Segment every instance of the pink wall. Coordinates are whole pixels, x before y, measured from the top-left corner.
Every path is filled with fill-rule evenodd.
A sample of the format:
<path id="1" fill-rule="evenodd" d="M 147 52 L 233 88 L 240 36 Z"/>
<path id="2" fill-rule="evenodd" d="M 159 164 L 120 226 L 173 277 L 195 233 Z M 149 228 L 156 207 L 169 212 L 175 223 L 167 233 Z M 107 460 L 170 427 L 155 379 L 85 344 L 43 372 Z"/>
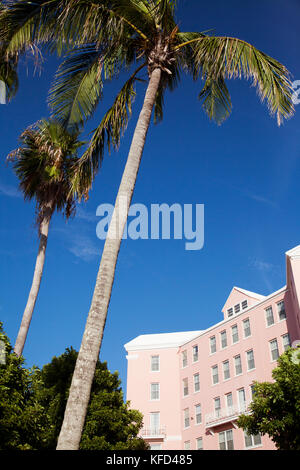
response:
<path id="1" fill-rule="evenodd" d="M 160 442 L 164 450 L 185 449 L 185 443 L 189 442 L 191 450 L 196 449 L 196 440 L 202 438 L 203 448 L 209 450 L 219 449 L 219 436 L 223 433 L 232 430 L 235 449 L 275 449 L 274 443 L 266 436 L 262 436 L 260 445 L 246 448 L 243 430 L 236 428 L 236 420 L 228 417 L 226 406 L 226 395 L 232 394 L 233 408 L 238 406 L 238 391 L 244 388 L 246 403 L 250 403 L 252 397 L 251 388 L 253 381 L 272 381 L 272 371 L 278 362 L 271 358 L 270 341 L 277 339 L 279 356 L 284 352 L 283 336 L 289 333 L 291 341 L 300 338 L 300 247 L 297 247 L 297 257 L 287 256 L 287 286 L 266 297 L 253 295 L 237 288 L 232 290 L 224 306 L 225 319 L 203 332 L 191 332 L 184 345 L 182 340 L 176 347 L 165 347 L 163 343 L 156 348 L 144 346 L 139 350 L 128 343 L 128 366 L 127 399 L 131 401 L 132 408 L 139 409 L 144 415 L 144 428 L 150 427 L 150 412 L 160 411 L 160 425 L 166 427 L 166 434 L 162 438 L 149 440 L 150 443 Z M 227 308 L 248 299 L 248 308 L 227 319 Z M 158 401 L 150 401 L 150 385 L 155 382 L 160 384 L 160 396 Z M 160 372 L 150 372 L 151 355 L 160 355 Z M 271 306 L 275 322 L 268 327 L 266 320 L 266 310 Z M 236 376 L 234 359 L 238 354 L 241 358 L 242 372 Z M 283 300 L 285 305 L 286 319 L 280 319 L 277 304 Z M 220 398 L 221 416 L 216 419 L 214 415 L 215 398 Z M 254 353 L 254 368 L 248 371 L 247 354 L 250 350 Z M 245 337 L 243 323 L 246 318 L 250 320 L 251 336 Z M 218 383 L 212 384 L 212 368 L 217 364 L 219 378 Z M 200 423 L 196 423 L 195 406 L 201 404 L 202 419 Z M 230 378 L 224 379 L 223 366 L 224 361 L 229 361 Z M 200 391 L 194 391 L 194 374 L 200 374 Z M 232 328 L 235 324 L 238 328 L 239 340 L 233 344 L 232 335 Z M 223 330 L 227 332 L 227 346 L 222 348 L 220 335 Z M 214 335 L 216 339 L 216 352 L 210 353 L 210 339 Z M 189 410 L 190 425 L 185 428 L 184 413 L 185 409 Z M 186 378 L 188 382 L 188 395 L 184 397 L 183 382 Z M 193 362 L 193 348 L 198 345 L 198 360 Z M 187 366 L 182 366 L 182 354 L 185 350 L 187 354 Z M 153 335 L 154 341 L 160 341 L 159 335 Z"/>

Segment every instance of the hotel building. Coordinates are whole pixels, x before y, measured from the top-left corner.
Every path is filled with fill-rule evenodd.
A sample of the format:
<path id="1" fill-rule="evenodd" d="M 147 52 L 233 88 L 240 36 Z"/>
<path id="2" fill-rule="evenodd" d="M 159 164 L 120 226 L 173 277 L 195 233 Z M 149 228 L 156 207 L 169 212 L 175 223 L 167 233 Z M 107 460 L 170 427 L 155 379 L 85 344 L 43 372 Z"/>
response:
<path id="1" fill-rule="evenodd" d="M 267 436 L 248 436 L 235 424 L 240 413 L 247 413 L 253 394 L 253 381 L 272 381 L 272 370 L 277 364 L 278 357 L 295 341 L 300 340 L 300 245 L 286 253 L 286 286 L 267 296 L 260 295 L 238 287 L 233 288 L 223 308 L 223 320 L 205 330 L 160 334 L 141 335 L 126 344 L 128 364 L 127 383 L 127 398 L 131 403 L 132 408 L 140 410 L 144 416 L 144 426 L 140 434 L 150 445 L 152 449 L 171 450 L 259 449 L 270 450 L 275 449 L 274 442 Z"/>

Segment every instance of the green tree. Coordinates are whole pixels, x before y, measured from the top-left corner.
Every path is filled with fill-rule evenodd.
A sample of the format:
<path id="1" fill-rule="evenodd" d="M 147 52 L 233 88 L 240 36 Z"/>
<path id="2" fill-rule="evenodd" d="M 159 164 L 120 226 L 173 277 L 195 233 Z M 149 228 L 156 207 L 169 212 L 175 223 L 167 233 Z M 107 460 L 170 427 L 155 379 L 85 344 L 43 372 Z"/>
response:
<path id="1" fill-rule="evenodd" d="M 118 372 L 112 373 L 107 369 L 107 364 L 97 362 L 86 420 L 79 449 L 90 450 L 141 450 L 146 449 L 147 445 L 143 439 L 137 438 L 137 434 L 142 426 L 143 417 L 139 411 L 129 409 L 129 403 L 124 403 Z M 39 385 L 37 389 L 37 398 L 41 407 L 46 409 L 52 424 L 45 434 L 45 448 L 55 449 L 62 423 L 70 385 L 78 353 L 73 348 L 69 348 L 61 356 L 53 358 L 51 362 L 43 367 L 40 371 L 36 370 L 35 377 Z"/>
<path id="2" fill-rule="evenodd" d="M 273 370 L 272 375 L 274 382 L 255 382 L 254 395 L 253 401 L 250 405 L 250 415 L 241 415 L 238 421 L 238 426 L 242 428 L 249 434 L 268 434 L 274 442 L 277 448 L 281 450 L 300 450 L 300 347 L 296 349 L 288 349 L 278 360 L 278 366 Z"/>
<path id="3" fill-rule="evenodd" d="M 135 93 L 135 85 L 140 79 L 140 71 L 147 70 L 145 97 L 134 133 L 104 248 L 85 330 L 74 373 L 63 424 L 57 449 L 78 449 L 86 415 L 94 373 L 101 345 L 122 236 L 129 210 L 153 109 L 156 123 L 163 118 L 164 91 L 176 89 L 182 72 L 187 72 L 196 80 L 203 80 L 204 84 L 200 96 L 205 113 L 220 124 L 231 113 L 231 99 L 226 83 L 227 79 L 239 78 L 250 79 L 255 86 L 262 101 L 266 101 L 271 113 L 276 115 L 279 124 L 293 113 L 292 90 L 287 69 L 277 61 L 245 41 L 235 38 L 209 35 L 202 32 L 182 32 L 175 17 L 176 0 L 60 0 L 31 2 L 20 0 L 11 5 L 6 24 L 2 28 L 2 36 L 10 39 L 6 52 L 13 54 L 32 43 L 45 44 L 52 50 L 73 49 L 58 71 L 51 95 L 51 103 L 55 113 L 68 126 L 83 122 L 91 116 L 102 96 L 104 82 L 119 76 L 121 70 L 129 73 L 129 77 L 93 134 L 89 147 L 81 159 L 77 172 L 78 182 L 83 180 L 90 186 L 103 158 L 105 147 L 118 148 L 121 136 L 126 129 Z M 75 177 L 74 188 L 76 192 L 77 185 Z"/>
<path id="4" fill-rule="evenodd" d="M 35 386 L 36 382 L 34 369 L 28 371 L 24 366 L 24 359 L 14 354 L 8 338 L 3 331 L 2 324 L 0 321 L 0 341 L 4 351 L 1 357 L 0 366 L 0 450 L 36 450 L 43 447 L 44 443 L 44 434 L 51 424 L 44 409 L 38 401 L 35 392 Z"/>
<path id="5" fill-rule="evenodd" d="M 36 200 L 37 220 L 39 239 L 39 246 L 32 283 L 27 302 L 23 315 L 14 350 L 18 357 L 22 354 L 33 313 L 38 294 L 43 273 L 50 222 L 54 211 L 62 212 L 68 219 L 75 211 L 75 204 L 76 200 L 70 188 L 74 165 L 78 161 L 77 150 L 82 144 L 78 139 L 78 130 L 68 131 L 57 120 L 40 120 L 35 126 L 28 127 L 22 134 L 20 138 L 22 145 L 8 156 L 14 160 L 14 169 L 19 181 L 19 186 L 26 200 Z"/>

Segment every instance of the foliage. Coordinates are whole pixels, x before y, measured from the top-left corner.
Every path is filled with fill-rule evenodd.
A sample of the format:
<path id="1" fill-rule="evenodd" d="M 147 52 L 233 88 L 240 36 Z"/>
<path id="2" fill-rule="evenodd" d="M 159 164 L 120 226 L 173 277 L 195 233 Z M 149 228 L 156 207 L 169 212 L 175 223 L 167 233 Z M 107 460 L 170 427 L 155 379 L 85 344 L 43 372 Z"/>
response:
<path id="1" fill-rule="evenodd" d="M 81 442 L 80 448 L 86 450 L 146 449 L 145 441 L 136 437 L 142 425 L 142 416 L 137 410 L 129 410 L 129 404 L 123 402 L 123 396 L 117 371 L 112 374 L 107 368 L 107 364 L 98 361 L 94 378 L 89 406 Z M 43 367 L 41 371 L 35 372 L 39 379 L 40 387 L 37 393 L 39 402 L 48 411 L 52 424 L 46 435 L 47 449 L 55 449 L 63 418 L 69 390 L 78 352 L 71 348 L 66 350 L 60 357 L 54 357 L 51 362 Z"/>
<path id="2" fill-rule="evenodd" d="M 63 418 L 69 390 L 78 353 L 72 348 L 68 348 L 61 356 L 55 357 L 41 369 L 35 367 L 29 370 L 24 367 L 24 359 L 15 355 L 8 339 L 4 333 L 0 321 L 0 340 L 5 346 L 5 361 L 0 361 L 0 450 L 36 450 L 55 449 Z M 147 445 L 143 439 L 137 438 L 137 434 L 142 426 L 142 416 L 140 412 L 129 409 L 129 403 L 124 403 L 118 372 L 112 373 L 107 369 L 107 364 L 98 361 L 94 378 L 90 402 L 80 448 L 86 450 L 141 450 L 146 449 Z"/>
<path id="3" fill-rule="evenodd" d="M 266 101 L 271 115 L 276 115 L 278 124 L 293 114 L 292 89 L 288 71 L 282 64 L 243 40 L 236 38 L 210 35 L 206 32 L 182 32 L 175 16 L 176 0 L 51 0 L 38 0 L 34 3 L 26 0 L 18 0 L 9 3 L 4 22 L 0 23 L 0 38 L 5 39 L 7 45 L 5 51 L 8 56 L 24 51 L 33 45 L 40 45 L 48 50 L 67 54 L 56 75 L 49 99 L 54 115 L 67 126 L 79 125 L 91 117 L 103 95 L 105 81 L 119 77 L 121 71 L 130 74 L 112 106 L 106 113 L 93 134 L 89 147 L 83 156 L 79 168 L 79 176 L 74 181 L 74 192 L 78 191 L 78 178 L 82 178 L 90 186 L 103 158 L 104 148 L 117 147 L 131 114 L 131 108 L 139 73 L 146 68 L 149 76 L 156 66 L 162 69 L 162 77 L 155 103 L 154 118 L 156 123 L 162 119 L 165 92 L 176 88 L 183 72 L 190 73 L 194 80 L 202 80 L 204 84 L 199 96 L 204 110 L 210 118 L 221 124 L 230 114 L 232 106 L 226 80 L 234 78 L 250 80 L 262 101 Z"/>
<path id="4" fill-rule="evenodd" d="M 5 345 L 5 361 L 1 361 L 0 366 L 0 450 L 35 450 L 44 447 L 44 433 L 51 425 L 45 410 L 38 400 L 35 391 L 36 382 L 35 377 L 35 369 L 31 370 L 27 370 L 24 366 L 24 358 L 15 356 L 9 341 L 2 328 L 2 324 L 0 321 L 0 339 Z"/>
<path id="5" fill-rule="evenodd" d="M 300 347 L 293 349 L 289 348 L 278 360 L 278 366 L 273 370 L 272 375 L 274 382 L 255 383 L 253 400 L 250 406 L 251 414 L 241 416 L 238 421 L 238 425 L 244 429 L 249 434 L 268 434 L 272 439 L 279 450 L 300 450 Z"/>
<path id="6" fill-rule="evenodd" d="M 9 155 L 9 159 L 14 160 L 14 169 L 19 181 L 19 186 L 23 193 L 25 200 L 35 199 L 37 208 L 37 221 L 40 222 L 50 210 L 50 217 L 55 210 L 60 211 L 68 218 L 75 212 L 75 198 L 71 190 L 71 182 L 74 172 L 74 167 L 78 159 L 77 153 L 78 149 L 84 144 L 78 140 L 79 132 L 76 128 L 71 131 L 66 130 L 62 124 L 53 119 L 48 120 L 42 119 L 34 125 L 27 128 L 20 136 L 21 146 Z M 79 181 L 78 188 L 83 194 L 87 194 L 81 186 Z"/>

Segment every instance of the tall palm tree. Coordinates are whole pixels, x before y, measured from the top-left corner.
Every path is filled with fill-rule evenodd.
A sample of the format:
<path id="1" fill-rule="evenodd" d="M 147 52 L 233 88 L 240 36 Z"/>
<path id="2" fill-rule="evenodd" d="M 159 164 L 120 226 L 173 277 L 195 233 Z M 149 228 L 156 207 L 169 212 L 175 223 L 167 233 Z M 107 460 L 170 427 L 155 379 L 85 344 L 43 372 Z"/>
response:
<path id="1" fill-rule="evenodd" d="M 62 124 L 53 120 L 42 120 L 34 126 L 27 128 L 20 137 L 22 145 L 10 154 L 9 158 L 14 160 L 14 169 L 19 181 L 19 186 L 24 195 L 25 200 L 36 200 L 37 220 L 39 239 L 39 244 L 34 273 L 31 287 L 14 348 L 14 352 L 19 356 L 22 354 L 32 317 L 38 294 L 43 273 L 50 221 L 55 211 L 62 212 L 67 219 L 75 212 L 75 199 L 73 193 L 70 189 L 74 166 L 78 160 L 77 151 L 82 144 L 78 139 L 79 132 L 74 130 L 73 132 L 66 131 Z"/>
<path id="2" fill-rule="evenodd" d="M 182 32 L 175 18 L 175 0 L 167 0 L 39 0 L 34 3 L 20 0 L 11 7 L 9 26 L 15 31 L 8 48 L 12 52 L 23 48 L 31 41 L 46 45 L 53 51 L 56 46 L 59 50 L 74 47 L 59 69 L 49 98 L 55 114 L 68 126 L 83 122 L 91 116 L 102 96 L 104 82 L 118 76 L 121 70 L 128 71 L 129 76 L 93 135 L 88 149 L 80 159 L 74 181 L 74 192 L 78 190 L 77 184 L 83 181 L 90 186 L 103 158 L 105 148 L 118 148 L 123 133 L 130 117 L 136 82 L 140 80 L 140 71 L 147 70 L 146 90 L 117 197 L 114 211 L 104 247 L 91 305 L 72 381 L 63 424 L 58 442 L 57 449 L 78 449 L 90 395 L 91 386 L 103 336 L 119 250 L 153 109 L 155 122 L 162 120 L 165 89 L 175 89 L 182 72 L 188 72 L 195 80 L 202 79 L 204 85 L 199 95 L 204 111 L 219 124 L 231 113 L 231 99 L 226 83 L 226 79 L 239 78 L 250 79 L 255 86 L 262 101 L 266 101 L 271 114 L 276 115 L 278 124 L 293 114 L 292 89 L 287 69 L 277 61 L 245 41 L 236 38 L 212 36 L 201 32 Z M 119 210 L 121 200 L 126 202 L 126 210 Z"/>

